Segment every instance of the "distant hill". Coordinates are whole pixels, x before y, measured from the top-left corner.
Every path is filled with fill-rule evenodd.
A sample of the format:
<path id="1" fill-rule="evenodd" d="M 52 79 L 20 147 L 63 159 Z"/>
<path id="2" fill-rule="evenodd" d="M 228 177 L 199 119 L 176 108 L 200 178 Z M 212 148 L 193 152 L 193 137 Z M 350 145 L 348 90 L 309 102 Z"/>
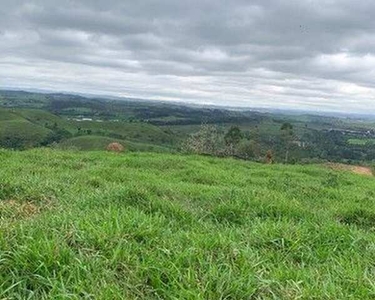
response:
<path id="1" fill-rule="evenodd" d="M 4 109 L 0 108 L 0 146 L 12 148 L 26 147 L 31 147 L 39 145 L 48 135 L 51 131 L 51 130 L 28 119 L 25 111 L 22 112 L 9 109 Z M 49 116 L 51 115 L 47 113 Z"/>
<path id="2" fill-rule="evenodd" d="M 78 148 L 90 150 L 102 148 L 103 143 L 112 140 L 121 140 L 134 145 L 133 149 L 166 149 L 174 151 L 186 150 L 191 151 L 187 145 L 191 136 L 195 135 L 206 125 L 213 127 L 216 133 L 214 149 L 220 149 L 211 155 L 227 155 L 259 161 L 261 162 L 270 150 L 277 162 L 304 163 L 319 161 L 330 161 L 353 164 L 371 164 L 375 159 L 375 149 L 372 145 L 375 138 L 375 122 L 368 119 L 359 119 L 313 115 L 307 113 L 267 111 L 260 112 L 233 108 L 211 107 L 201 107 L 189 105 L 137 99 L 117 99 L 90 97 L 60 93 L 46 93 L 0 90 L 0 148 L 23 149 L 38 147 L 62 146 L 78 144 Z M 241 131 L 239 143 L 234 147 L 224 144 L 225 135 L 233 127 L 237 127 Z M 287 139 L 281 128 L 284 123 L 290 124 L 292 129 Z M 233 149 L 228 151 L 225 147 Z"/>
<path id="3" fill-rule="evenodd" d="M 61 145 L 63 146 L 74 142 L 86 140 L 86 146 L 80 147 L 80 149 L 99 150 L 97 142 L 89 146 L 89 141 L 93 142 L 98 140 L 99 135 L 103 144 L 103 141 L 118 140 L 126 140 L 128 145 L 133 144 L 132 149 L 164 149 L 172 147 L 177 138 L 169 132 L 151 124 L 138 122 L 126 122 L 119 120 L 113 120 L 107 121 L 99 119 L 84 122 L 85 118 L 79 118 L 60 116 L 52 113 L 46 110 L 36 109 L 14 108 L 0 108 L 0 147 L 20 149 L 25 149 L 33 147 L 45 146 L 53 142 L 66 141 Z M 89 137 L 94 134 L 96 138 Z M 76 137 L 70 141 L 65 140 Z"/>

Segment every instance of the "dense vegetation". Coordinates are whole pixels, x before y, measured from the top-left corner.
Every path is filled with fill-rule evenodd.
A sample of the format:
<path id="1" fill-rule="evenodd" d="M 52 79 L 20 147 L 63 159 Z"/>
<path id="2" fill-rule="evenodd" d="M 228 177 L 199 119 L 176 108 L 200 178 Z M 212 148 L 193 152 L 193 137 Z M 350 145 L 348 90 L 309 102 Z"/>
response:
<path id="1" fill-rule="evenodd" d="M 0 298 L 5 299 L 371 299 L 375 298 L 374 279 L 375 237 L 374 178 L 333 171 L 321 166 L 264 165 L 240 160 L 172 154 L 84 152 L 75 152 L 40 149 L 20 152 L 0 150 Z"/>
<path id="2" fill-rule="evenodd" d="M 266 156 L 270 156 L 272 161 L 290 163 L 332 161 L 348 163 L 372 163 L 375 159 L 375 125 L 374 121 L 306 115 L 289 115 L 278 113 L 262 113 L 251 111 L 182 106 L 176 104 L 127 99 L 119 100 L 87 98 L 75 95 L 30 93 L 14 91 L 0 91 L 0 148 L 23 149 L 46 146 L 64 149 L 70 148 L 84 150 L 103 150 L 108 142 L 117 141 L 123 144 L 131 151 L 181 151 L 218 156 L 230 156 L 257 161 L 264 161 Z"/>

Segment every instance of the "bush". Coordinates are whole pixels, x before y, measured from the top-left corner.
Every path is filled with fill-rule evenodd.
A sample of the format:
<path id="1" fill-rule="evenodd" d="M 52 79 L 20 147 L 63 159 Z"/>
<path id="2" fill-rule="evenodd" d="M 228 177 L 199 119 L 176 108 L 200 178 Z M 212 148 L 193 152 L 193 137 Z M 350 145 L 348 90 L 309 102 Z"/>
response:
<path id="1" fill-rule="evenodd" d="M 223 140 L 216 126 L 208 125 L 204 124 L 197 133 L 191 135 L 182 148 L 187 152 L 195 153 L 198 154 L 202 154 L 217 155 L 220 153 L 220 149 L 224 148 Z"/>
<path id="2" fill-rule="evenodd" d="M 247 141 L 243 141 L 238 145 L 236 154 L 239 158 L 246 159 L 251 159 L 258 158 L 260 154 L 260 152 L 259 145 L 257 144 L 253 141 L 249 141 L 245 140 Z"/>

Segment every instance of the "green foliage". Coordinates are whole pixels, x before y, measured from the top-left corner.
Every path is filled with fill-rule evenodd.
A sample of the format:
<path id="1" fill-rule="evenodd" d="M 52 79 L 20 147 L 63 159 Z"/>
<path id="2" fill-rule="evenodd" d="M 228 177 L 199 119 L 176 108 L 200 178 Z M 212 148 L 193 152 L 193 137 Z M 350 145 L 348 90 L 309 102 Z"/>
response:
<path id="1" fill-rule="evenodd" d="M 293 129 L 293 125 L 291 123 L 287 122 L 285 123 L 283 123 L 280 129 L 283 131 L 290 133 Z"/>
<path id="2" fill-rule="evenodd" d="M 0 147 L 10 148 L 15 149 L 21 149 L 33 147 L 37 146 L 47 137 L 50 132 L 50 130 L 40 126 L 34 124 L 24 119 L 13 119 L 15 120 L 3 121 L 0 120 Z"/>
<path id="3" fill-rule="evenodd" d="M 42 146 L 46 146 L 50 145 L 54 143 L 58 143 L 71 137 L 72 137 L 72 134 L 68 131 L 62 128 L 54 127 L 54 130 L 52 131 L 42 140 L 41 145 Z"/>
<path id="4" fill-rule="evenodd" d="M 224 138 L 226 145 L 234 145 L 234 146 L 238 145 L 243 137 L 243 135 L 239 127 L 237 126 L 231 126 L 225 135 Z"/>
<path id="5" fill-rule="evenodd" d="M 170 154 L 86 152 L 76 152 L 40 149 L 21 152 L 0 150 L 0 298 L 9 299 L 373 299 L 375 282 L 372 275 L 375 262 L 375 238 L 374 179 L 345 172 L 337 173 L 317 166 L 265 165 L 231 159 Z"/>
<path id="6" fill-rule="evenodd" d="M 259 159 L 260 155 L 260 150 L 259 145 L 254 141 L 244 140 L 238 145 L 237 150 L 237 157 L 238 157 L 249 160 L 250 159 Z"/>

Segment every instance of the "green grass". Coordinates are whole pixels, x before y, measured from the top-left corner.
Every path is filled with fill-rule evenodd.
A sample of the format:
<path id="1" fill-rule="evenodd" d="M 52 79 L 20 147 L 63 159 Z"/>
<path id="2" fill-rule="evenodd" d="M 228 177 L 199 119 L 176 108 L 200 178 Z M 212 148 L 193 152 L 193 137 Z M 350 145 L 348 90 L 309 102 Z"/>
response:
<path id="1" fill-rule="evenodd" d="M 149 144 L 133 142 L 125 140 L 111 138 L 107 137 L 91 135 L 86 135 L 72 138 L 64 141 L 57 146 L 62 149 L 69 149 L 71 148 L 79 150 L 88 151 L 98 151 L 105 150 L 110 143 L 117 142 L 123 145 L 127 150 L 134 151 L 162 152 L 168 152 L 172 151 L 168 148 Z"/>
<path id="2" fill-rule="evenodd" d="M 26 148 L 39 145 L 54 128 L 63 129 L 74 135 L 79 133 L 84 134 L 91 132 L 92 136 L 80 136 L 63 142 L 62 145 L 68 147 L 72 146 L 84 150 L 103 150 L 109 141 L 118 140 L 124 140 L 130 150 L 152 151 L 161 152 L 169 151 L 169 148 L 176 146 L 181 139 L 177 138 L 170 130 L 160 128 L 150 124 L 138 122 L 133 123 L 120 121 L 119 122 L 109 121 L 98 122 L 94 121 L 82 121 L 82 122 L 66 119 L 43 110 L 33 109 L 9 109 L 0 107 L 0 145 L 5 145 L 5 141 L 10 138 L 22 140 L 22 145 Z"/>
<path id="3" fill-rule="evenodd" d="M 49 129 L 36 125 L 30 122 L 25 119 L 14 119 L 12 120 L 0 121 L 0 141 L 3 141 L 9 138 L 16 138 L 22 141 L 22 144 L 28 147 L 34 146 L 37 143 L 43 140 L 47 136 L 50 131 Z"/>
<path id="4" fill-rule="evenodd" d="M 58 125 L 65 124 L 63 119 L 59 117 L 44 111 L 31 109 L 10 109 L 0 108 L 0 144 L 4 144 L 7 139 L 18 140 L 26 148 L 32 147 L 38 145 L 52 131 L 44 126 L 48 123 L 51 127 L 56 121 Z"/>
<path id="5" fill-rule="evenodd" d="M 172 145 L 175 141 L 175 136 L 171 134 L 166 132 L 161 128 L 150 124 L 138 122 L 132 123 L 120 121 L 119 122 L 107 121 L 102 122 L 88 121 L 70 121 L 70 124 L 75 127 L 79 127 L 83 130 L 91 130 L 94 134 L 99 135 L 110 135 L 110 134 L 118 136 L 118 138 L 123 139 L 130 140 L 138 142 L 159 145 Z"/>
<path id="6" fill-rule="evenodd" d="M 15 110 L 15 114 L 16 113 L 23 118 L 34 124 L 44 127 L 46 126 L 51 128 L 52 127 L 56 124 L 58 128 L 63 128 L 73 133 L 77 131 L 77 129 L 66 120 L 58 116 L 43 110 L 31 109 L 19 109 Z"/>
<path id="7" fill-rule="evenodd" d="M 371 145 L 375 144 L 375 139 L 349 139 L 348 142 L 350 145 L 357 145 L 362 146 L 367 145 Z"/>
<path id="8" fill-rule="evenodd" d="M 8 109 L 0 108 L 0 122 L 5 121 L 15 120 L 20 119 L 18 115 L 13 112 L 15 111 Z"/>
<path id="9" fill-rule="evenodd" d="M 375 237 L 374 178 L 361 176 L 342 171 L 337 173 L 320 166 L 302 166 L 264 165 L 230 159 L 165 154 L 135 153 L 79 152 L 40 149 L 22 152 L 0 151 L 0 299 L 375 299 Z"/>

